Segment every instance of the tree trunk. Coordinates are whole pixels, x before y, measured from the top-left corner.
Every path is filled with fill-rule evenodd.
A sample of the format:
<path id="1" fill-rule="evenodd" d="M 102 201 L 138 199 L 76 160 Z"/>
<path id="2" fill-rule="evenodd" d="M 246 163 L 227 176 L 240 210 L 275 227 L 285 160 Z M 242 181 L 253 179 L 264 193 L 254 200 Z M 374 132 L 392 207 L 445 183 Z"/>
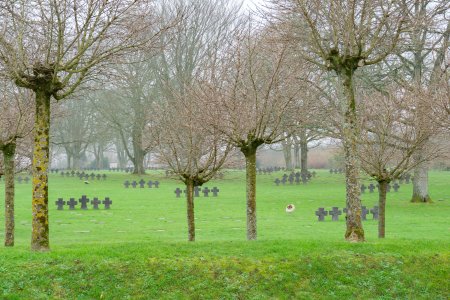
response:
<path id="1" fill-rule="evenodd" d="M 428 193 L 428 168 L 425 162 L 417 165 L 414 171 L 414 176 L 412 181 L 413 185 L 413 193 L 412 197 L 411 202 L 418 203 L 430 203 L 432 202 L 431 198 Z"/>
<path id="2" fill-rule="evenodd" d="M 294 161 L 295 163 L 294 168 L 297 169 L 301 168 L 300 151 L 300 146 L 298 142 L 295 142 L 294 145 Z"/>
<path id="3" fill-rule="evenodd" d="M 70 155 L 66 152 L 67 160 L 67 169 L 71 169 L 72 167 L 72 156 Z"/>
<path id="4" fill-rule="evenodd" d="M 347 108 L 345 115 L 343 138 L 344 151 L 345 155 L 346 189 L 346 206 L 348 210 L 346 221 L 346 230 L 345 237 L 348 241 L 355 242 L 360 242 L 364 241 L 364 232 L 361 219 L 361 207 L 358 166 L 357 149 L 357 128 L 356 105 L 353 83 L 352 71 L 346 71 L 340 74 L 341 79 L 343 83 L 344 91 L 347 103 L 346 102 Z"/>
<path id="5" fill-rule="evenodd" d="M 195 227 L 194 206 L 194 184 L 192 180 L 188 180 L 186 183 L 187 201 L 187 211 L 188 233 L 188 241 L 192 242 L 195 241 Z"/>
<path id="6" fill-rule="evenodd" d="M 379 187 L 379 204 L 378 202 L 379 210 L 378 231 L 378 237 L 380 238 L 384 238 L 385 236 L 385 208 L 386 204 L 387 186 L 389 183 L 386 181 L 378 181 Z"/>
<path id="7" fill-rule="evenodd" d="M 134 128 L 133 131 L 132 141 L 134 158 L 133 157 L 134 170 L 133 174 L 141 175 L 145 174 L 144 163 L 145 153 L 142 149 L 142 130 L 139 128 Z"/>
<path id="8" fill-rule="evenodd" d="M 15 143 L 11 143 L 3 147 L 5 179 L 5 246 L 14 246 L 14 230 L 15 226 L 14 213 L 14 186 L 15 164 L 14 162 L 16 145 Z"/>
<path id="9" fill-rule="evenodd" d="M 36 90 L 36 109 L 34 141 L 32 169 L 32 231 L 31 248 L 35 251 L 45 251 L 49 250 L 49 229 L 48 206 L 48 177 L 49 155 L 49 139 L 50 117 L 50 94 L 40 90 Z"/>
<path id="10" fill-rule="evenodd" d="M 257 147 L 247 149 L 244 154 L 246 161 L 246 185 L 247 207 L 247 240 L 257 240 L 257 230 L 256 207 L 256 151 Z"/>
<path id="11" fill-rule="evenodd" d="M 300 140 L 300 144 L 301 160 L 301 173 L 305 175 L 309 174 L 308 173 L 307 163 L 308 159 L 308 150 L 306 137 Z"/>
<path id="12" fill-rule="evenodd" d="M 292 145 L 290 141 L 288 140 L 287 140 L 282 143 L 283 149 L 284 158 L 285 160 L 286 170 L 291 170 L 292 168 L 292 155 L 291 151 Z"/>

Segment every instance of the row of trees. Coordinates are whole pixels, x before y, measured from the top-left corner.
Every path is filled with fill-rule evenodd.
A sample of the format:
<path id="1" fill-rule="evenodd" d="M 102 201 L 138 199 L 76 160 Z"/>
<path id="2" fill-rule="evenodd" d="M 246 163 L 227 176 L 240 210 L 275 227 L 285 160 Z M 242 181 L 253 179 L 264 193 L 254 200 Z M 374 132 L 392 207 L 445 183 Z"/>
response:
<path id="1" fill-rule="evenodd" d="M 441 134 L 448 134 L 449 91 L 448 64 L 449 21 L 447 17 L 449 5 L 446 1 L 406 0 L 353 1 L 319 0 L 305 1 L 299 0 L 267 1 L 267 8 L 256 14 L 244 15 L 238 6 L 227 0 L 127 1 L 61 1 L 39 0 L 36 5 L 23 0 L 0 5 L 0 18 L 3 22 L 0 38 L 0 72 L 9 89 L 3 102 L 11 111 L 20 107 L 13 102 L 24 89 L 32 92 L 22 98 L 35 106 L 34 136 L 32 161 L 33 195 L 32 250 L 49 250 L 48 205 L 49 128 L 53 121 L 52 135 L 63 146 L 74 167 L 87 146 L 94 128 L 96 132 L 94 151 L 98 157 L 113 140 L 118 152 L 132 160 L 136 173 L 144 173 L 143 162 L 146 153 L 151 153 L 187 185 L 188 240 L 195 240 L 193 188 L 210 180 L 219 169 L 233 163 L 239 154 L 245 159 L 247 192 L 247 239 L 257 239 L 256 197 L 256 154 L 259 147 L 297 137 L 304 141 L 317 136 L 337 138 L 341 141 L 345 157 L 347 224 L 345 238 L 350 241 L 363 241 L 359 179 L 361 168 L 380 183 L 380 237 L 384 237 L 384 213 L 387 183 L 416 166 L 414 199 L 428 200 L 425 163 L 438 154 L 435 139 Z M 2 150 L 6 148 L 13 135 L 15 141 L 25 135 L 8 131 L 9 110 L 1 110 Z M 64 117 L 51 121 L 50 114 L 53 100 L 59 101 L 68 97 L 73 99 L 52 112 Z M 7 149 L 4 155 L 5 174 L 10 171 Z M 66 141 L 67 135 L 80 137 Z"/>

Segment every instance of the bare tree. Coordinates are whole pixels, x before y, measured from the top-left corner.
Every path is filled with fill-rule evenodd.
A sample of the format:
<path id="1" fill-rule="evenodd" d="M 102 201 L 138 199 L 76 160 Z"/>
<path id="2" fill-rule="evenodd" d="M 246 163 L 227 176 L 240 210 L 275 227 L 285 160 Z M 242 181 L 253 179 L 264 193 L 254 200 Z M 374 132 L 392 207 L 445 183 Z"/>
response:
<path id="1" fill-rule="evenodd" d="M 108 62 L 122 53 L 135 47 L 138 40 L 150 41 L 158 31 L 147 31 L 147 35 L 142 34 L 142 30 L 153 18 L 149 13 L 151 1 L 121 0 L 104 1 L 82 0 L 56 1 L 48 0 L 20 0 L 16 1 L 3 1 L 0 5 L 0 17 L 3 21 L 0 30 L 0 72 L 10 78 L 16 85 L 33 91 L 35 95 L 36 110 L 35 129 L 35 139 L 32 164 L 33 184 L 32 210 L 33 214 L 31 248 L 37 251 L 49 250 L 48 191 L 49 140 L 50 114 L 50 98 L 60 100 L 75 92 L 81 84 Z"/>
<path id="2" fill-rule="evenodd" d="M 414 125 L 421 116 L 421 111 L 416 108 L 422 105 L 432 105 L 430 98 L 423 94 L 406 92 L 396 88 L 388 93 L 373 92 L 362 96 L 361 111 L 361 131 L 358 148 L 358 154 L 361 161 L 361 168 L 379 183 L 379 215 L 378 238 L 385 238 L 385 213 L 387 189 L 388 184 L 421 163 L 431 160 L 439 155 L 440 149 L 435 148 L 425 154 L 422 150 L 423 145 L 427 143 L 431 135 L 435 135 L 438 130 L 436 123 L 429 121 L 428 126 L 419 128 Z M 414 157 L 417 151 L 422 151 L 421 161 Z M 374 97 L 378 101 L 373 101 Z"/>
<path id="3" fill-rule="evenodd" d="M 194 195 L 194 188 L 198 187 L 212 179 L 226 161 L 227 156 L 231 148 L 226 142 L 225 137 L 217 130 L 205 127 L 206 122 L 203 114 L 204 100 L 198 100 L 199 93 L 194 92 L 190 89 L 181 94 L 171 92 L 172 98 L 165 102 L 161 102 L 155 110 L 155 118 L 149 126 L 152 140 L 157 141 L 157 150 L 156 154 L 160 162 L 167 166 L 175 175 L 182 182 L 186 185 L 187 206 L 188 240 L 195 241 Z"/>
<path id="4" fill-rule="evenodd" d="M 30 105 L 32 108 L 32 96 L 30 92 L 25 91 L 19 92 L 15 86 L 7 83 L 3 85 L 0 91 L 0 150 L 3 155 L 3 171 L 5 178 L 5 246 L 14 246 L 14 230 L 15 226 L 14 219 L 14 201 L 15 191 L 14 180 L 16 168 L 15 163 L 17 153 L 16 149 L 20 146 L 20 140 L 30 134 L 32 130 L 33 110 L 30 110 Z"/>
<path id="5" fill-rule="evenodd" d="M 224 76 L 216 79 L 216 83 L 205 93 L 213 96 L 214 101 L 209 102 L 210 120 L 212 126 L 223 133 L 231 144 L 239 149 L 245 157 L 246 164 L 247 216 L 247 240 L 255 240 L 257 236 L 256 209 L 256 152 L 261 145 L 277 143 L 286 138 L 285 133 L 289 131 L 289 125 L 284 117 L 287 112 L 294 109 L 299 90 L 299 86 L 295 79 L 294 68 L 289 68 L 285 64 L 288 53 L 285 45 L 273 43 L 269 45 L 266 32 L 259 32 L 250 24 L 243 27 L 247 31 L 238 37 L 236 43 L 231 46 L 230 56 L 226 59 L 228 64 L 222 71 Z"/>
<path id="6" fill-rule="evenodd" d="M 355 95 L 354 78 L 356 71 L 362 67 L 379 63 L 391 54 L 397 43 L 404 25 L 403 14 L 406 8 L 403 1 L 389 0 L 370 1 L 366 0 L 286 0 L 282 1 L 273 1 L 272 7 L 275 12 L 272 18 L 283 38 L 291 42 L 302 58 L 324 69 L 335 72 L 342 88 L 346 109 L 344 114 L 343 133 L 342 139 L 344 148 L 346 169 L 346 185 L 347 191 L 346 204 L 348 211 L 345 238 L 350 241 L 364 241 L 364 232 L 361 220 L 361 204 L 358 180 L 357 137 L 358 128 L 357 123 L 357 103 Z"/>

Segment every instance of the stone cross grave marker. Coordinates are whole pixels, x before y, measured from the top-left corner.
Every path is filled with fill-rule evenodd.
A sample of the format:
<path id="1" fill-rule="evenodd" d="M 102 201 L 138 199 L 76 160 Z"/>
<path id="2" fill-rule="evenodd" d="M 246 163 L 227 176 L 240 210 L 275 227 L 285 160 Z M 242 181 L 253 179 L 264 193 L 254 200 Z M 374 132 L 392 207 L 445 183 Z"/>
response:
<path id="1" fill-rule="evenodd" d="M 211 189 L 212 194 L 213 192 L 213 197 L 217 197 L 218 195 L 219 189 L 217 187 L 213 187 L 213 189 Z"/>
<path id="2" fill-rule="evenodd" d="M 137 184 L 137 183 L 138 182 L 134 181 L 130 184 L 134 187 L 132 188 L 136 188 Z"/>
<path id="3" fill-rule="evenodd" d="M 378 206 L 374 206 L 374 208 L 372 209 L 370 209 L 370 213 L 374 214 L 373 215 L 373 219 L 375 220 L 378 220 L 379 214 L 379 210 Z"/>
<path id="4" fill-rule="evenodd" d="M 195 186 L 194 189 L 194 197 L 200 197 L 201 188 L 199 186 Z"/>
<path id="5" fill-rule="evenodd" d="M 102 201 L 102 205 L 103 203 L 105 207 L 105 209 L 110 209 L 110 204 L 111 206 L 112 202 L 109 198 L 110 197 L 106 197 L 105 200 Z"/>
<path id="6" fill-rule="evenodd" d="M 365 191 L 367 188 L 363 183 L 361 186 L 361 193 L 365 193 Z"/>
<path id="7" fill-rule="evenodd" d="M 318 221 L 324 221 L 324 217 L 328 215 L 328 212 L 323 208 L 319 208 L 318 211 L 315 212 L 316 216 L 318 216 Z"/>
<path id="8" fill-rule="evenodd" d="M 370 185 L 368 186 L 370 193 L 374 193 L 373 192 L 375 188 L 376 187 L 372 184 L 374 183 L 370 183 Z"/>
<path id="9" fill-rule="evenodd" d="M 405 183 L 408 184 L 410 183 L 411 175 L 410 174 L 406 174 L 405 177 Z"/>
<path id="10" fill-rule="evenodd" d="M 71 177 L 74 177 L 75 175 L 75 171 L 73 169 L 71 172 Z"/>
<path id="11" fill-rule="evenodd" d="M 106 174 L 103 174 L 102 177 L 103 180 L 106 180 L 107 176 Z"/>
<path id="12" fill-rule="evenodd" d="M 24 182 L 27 183 L 31 180 L 30 179 L 28 176 L 24 178 Z"/>
<path id="13" fill-rule="evenodd" d="M 21 184 L 23 180 L 23 179 L 20 175 L 17 179 L 18 183 Z"/>
<path id="14" fill-rule="evenodd" d="M 95 175 L 96 174 L 92 173 L 90 175 L 91 180 L 94 180 L 95 179 Z"/>
<path id="15" fill-rule="evenodd" d="M 58 201 L 55 201 L 56 206 L 57 204 L 57 209 L 59 210 L 63 210 L 63 206 L 67 203 L 61 198 L 58 198 Z"/>
<path id="16" fill-rule="evenodd" d="M 287 181 L 287 177 L 285 177 L 283 176 L 281 180 L 281 182 L 284 186 L 285 185 Z"/>
<path id="17" fill-rule="evenodd" d="M 100 180 L 101 179 L 101 175 L 99 174 L 97 174 L 96 177 L 97 180 Z"/>
<path id="18" fill-rule="evenodd" d="M 83 196 L 79 199 L 79 203 L 81 203 L 81 209 L 83 210 L 87 210 L 87 208 L 88 210 L 87 205 L 90 201 L 86 196 L 87 195 L 81 195 Z"/>
<path id="19" fill-rule="evenodd" d="M 274 182 L 276 185 L 277 186 L 279 186 L 280 182 L 280 179 L 276 178 Z"/>
<path id="20" fill-rule="evenodd" d="M 145 180 L 141 179 L 139 182 L 140 188 L 145 188 L 145 182 L 146 184 Z"/>
<path id="21" fill-rule="evenodd" d="M 395 192 L 399 192 L 398 191 L 400 187 L 400 186 L 396 181 L 393 186 Z"/>
<path id="22" fill-rule="evenodd" d="M 125 188 L 129 188 L 130 183 L 127 179 L 124 183 Z"/>
<path id="23" fill-rule="evenodd" d="M 343 214 L 342 213 L 342 211 L 337 207 L 333 207 L 332 210 L 328 211 L 329 215 L 333 216 L 332 217 L 332 221 L 338 221 L 339 219 L 339 215 Z"/>
<path id="24" fill-rule="evenodd" d="M 155 188 L 159 188 L 159 181 L 154 181 L 153 183 L 155 187 Z"/>
<path id="25" fill-rule="evenodd" d="M 292 174 L 290 174 L 288 178 L 289 183 L 292 185 L 294 181 L 294 175 Z"/>
<path id="26" fill-rule="evenodd" d="M 314 170 L 311 174 L 314 179 L 316 175 L 316 172 Z"/>
<path id="27" fill-rule="evenodd" d="M 180 196 L 182 192 L 182 190 L 181 189 L 177 187 L 174 192 L 175 193 L 177 198 L 180 198 Z"/>
<path id="28" fill-rule="evenodd" d="M 202 191 L 204 195 L 204 197 L 208 197 L 208 195 L 210 191 L 210 189 L 206 187 L 202 190 Z"/>
<path id="29" fill-rule="evenodd" d="M 295 180 L 296 184 L 300 184 L 301 173 L 300 172 L 296 172 L 295 175 Z"/>
<path id="30" fill-rule="evenodd" d="M 369 214 L 369 210 L 367 210 L 366 206 L 362 206 L 361 212 L 361 216 L 362 220 L 367 220 L 367 214 Z"/>
<path id="31" fill-rule="evenodd" d="M 92 206 L 93 204 L 93 209 L 97 210 L 99 209 L 98 205 L 101 204 L 101 200 L 100 202 L 97 197 L 93 197 L 95 198 L 91 201 Z"/>
<path id="32" fill-rule="evenodd" d="M 154 183 L 150 180 L 147 182 L 148 188 L 152 188 L 153 184 Z"/>
<path id="33" fill-rule="evenodd" d="M 391 185 L 389 184 L 385 187 L 387 188 L 387 192 L 390 192 L 391 188 Z"/>
<path id="34" fill-rule="evenodd" d="M 301 174 L 302 182 L 303 184 L 307 184 L 308 180 L 307 175 L 305 174 Z"/>
<path id="35" fill-rule="evenodd" d="M 74 210 L 76 205 L 78 204 L 77 200 L 76 202 L 74 198 L 70 198 L 69 202 L 68 200 L 66 204 L 69 205 L 69 209 L 72 210 Z"/>

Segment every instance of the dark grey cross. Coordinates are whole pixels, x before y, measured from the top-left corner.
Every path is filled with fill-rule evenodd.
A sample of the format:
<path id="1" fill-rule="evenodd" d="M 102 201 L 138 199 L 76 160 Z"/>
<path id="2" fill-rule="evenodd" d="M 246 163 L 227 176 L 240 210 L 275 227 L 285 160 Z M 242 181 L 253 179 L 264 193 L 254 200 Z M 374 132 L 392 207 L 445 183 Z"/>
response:
<path id="1" fill-rule="evenodd" d="M 80 176 L 80 172 L 78 171 L 75 173 L 78 178 Z"/>
<path id="2" fill-rule="evenodd" d="M 280 179 L 276 178 L 274 182 L 276 185 L 277 186 L 279 186 L 280 182 Z"/>
<path id="3" fill-rule="evenodd" d="M 129 188 L 130 183 L 127 179 L 124 183 L 125 188 Z"/>
<path id="4" fill-rule="evenodd" d="M 387 188 L 387 192 L 390 192 L 391 188 L 391 186 L 389 183 L 386 188 Z"/>
<path id="5" fill-rule="evenodd" d="M 288 178 L 288 175 L 287 174 L 283 174 L 282 179 L 286 182 Z"/>
<path id="6" fill-rule="evenodd" d="M 99 209 L 98 205 L 101 204 L 101 200 L 100 202 L 97 197 L 93 197 L 95 198 L 91 201 L 92 206 L 93 204 L 93 209 L 97 210 Z"/>
<path id="7" fill-rule="evenodd" d="M 110 197 L 106 197 L 105 200 L 101 201 L 103 202 L 101 203 L 105 205 L 105 209 L 110 209 L 110 204 L 111 206 L 112 202 L 109 198 Z"/>
<path id="8" fill-rule="evenodd" d="M 373 192 L 375 188 L 376 187 L 372 184 L 374 183 L 370 183 L 370 185 L 368 186 L 370 193 L 374 193 Z"/>
<path id="9" fill-rule="evenodd" d="M 323 208 L 319 208 L 318 211 L 315 212 L 316 216 L 318 216 L 318 221 L 324 221 L 324 217 L 328 215 L 328 212 Z"/>
<path id="10" fill-rule="evenodd" d="M 25 177 L 24 180 L 25 183 L 28 183 L 30 179 L 29 177 Z"/>
<path id="11" fill-rule="evenodd" d="M 74 210 L 76 205 L 78 204 L 77 200 L 76 202 L 74 198 L 70 198 L 70 201 L 66 201 L 68 202 L 65 204 L 69 205 L 69 208 L 70 210 Z"/>
<path id="12" fill-rule="evenodd" d="M 212 194 L 213 192 L 213 197 L 217 197 L 218 195 L 219 189 L 217 187 L 213 187 L 215 188 L 211 189 Z"/>
<path id="13" fill-rule="evenodd" d="M 308 180 L 308 179 L 306 174 L 301 174 L 302 182 L 304 184 L 306 184 Z"/>
<path id="14" fill-rule="evenodd" d="M 182 192 L 182 190 L 181 189 L 177 187 L 174 192 L 175 193 L 177 198 L 180 198 L 180 196 Z"/>
<path id="15" fill-rule="evenodd" d="M 23 179 L 20 175 L 17 179 L 17 180 L 19 183 L 20 185 L 22 183 Z"/>
<path id="16" fill-rule="evenodd" d="M 139 182 L 140 188 L 145 188 L 145 182 L 146 184 L 145 180 L 141 179 Z"/>
<path id="17" fill-rule="evenodd" d="M 106 180 L 107 176 L 106 174 L 103 174 L 102 177 L 103 180 Z"/>
<path id="18" fill-rule="evenodd" d="M 204 195 L 204 197 L 208 197 L 208 195 L 210 191 L 206 186 L 202 191 Z"/>
<path id="19" fill-rule="evenodd" d="M 65 173 L 66 177 L 69 177 L 70 175 L 69 171 L 68 171 Z"/>
<path id="20" fill-rule="evenodd" d="M 87 206 L 88 202 L 89 204 L 89 199 L 85 196 L 87 195 L 83 195 L 79 200 L 79 203 L 81 203 L 81 208 L 82 210 L 86 210 L 88 209 Z"/>
<path id="21" fill-rule="evenodd" d="M 399 177 L 399 183 L 402 184 L 403 184 L 404 179 L 403 176 L 403 175 Z"/>
<path id="22" fill-rule="evenodd" d="M 134 181 L 130 184 L 134 187 L 132 188 L 136 188 L 137 184 L 137 183 L 138 182 Z"/>
<path id="23" fill-rule="evenodd" d="M 150 179 L 147 183 L 148 187 L 151 188 L 153 187 L 153 183 Z"/>
<path id="24" fill-rule="evenodd" d="M 71 172 L 71 177 L 74 177 L 75 173 L 75 171 L 73 169 Z"/>
<path id="25" fill-rule="evenodd" d="M 281 181 L 282 184 L 285 185 L 287 180 L 287 177 L 283 177 Z"/>
<path id="26" fill-rule="evenodd" d="M 294 176 L 289 176 L 288 180 L 290 184 L 293 184 L 294 180 Z"/>
<path id="27" fill-rule="evenodd" d="M 316 172 L 314 171 L 311 173 L 313 178 L 315 178 L 316 174 Z"/>
<path id="28" fill-rule="evenodd" d="M 369 214 L 369 210 L 367 210 L 366 206 L 362 206 L 361 212 L 361 216 L 362 220 L 367 220 L 367 214 Z"/>
<path id="29" fill-rule="evenodd" d="M 58 207 L 56 208 L 59 210 L 63 210 L 63 206 L 64 206 L 66 202 L 65 201 L 64 202 L 62 198 L 58 198 L 58 201 L 55 201 L 55 203 Z"/>
<path id="30" fill-rule="evenodd" d="M 374 214 L 373 215 L 373 219 L 375 220 L 378 220 L 379 213 L 379 209 L 378 206 L 374 206 L 374 208 L 372 209 L 370 209 L 370 213 Z"/>
<path id="31" fill-rule="evenodd" d="M 367 188 L 363 183 L 361 186 L 361 193 L 365 193 L 365 191 Z"/>
<path id="32" fill-rule="evenodd" d="M 342 213 L 342 212 L 338 207 L 334 207 L 328 212 L 332 217 L 332 221 L 338 221 L 339 219 L 339 215 L 343 214 Z"/>
<path id="33" fill-rule="evenodd" d="M 406 184 L 409 184 L 410 183 L 411 175 L 410 174 L 406 174 L 405 176 L 405 180 Z"/>
<path id="34" fill-rule="evenodd" d="M 157 181 L 153 182 L 153 183 L 155 187 L 155 188 L 159 188 L 159 181 Z"/>
<path id="35" fill-rule="evenodd" d="M 195 186 L 194 189 L 194 197 L 200 197 L 201 188 L 199 186 Z"/>
<path id="36" fill-rule="evenodd" d="M 100 180 L 101 179 L 101 175 L 99 174 L 97 174 L 96 177 L 97 180 Z"/>
<path id="37" fill-rule="evenodd" d="M 396 182 L 393 186 L 395 192 L 399 192 L 398 191 L 400 187 L 400 185 Z"/>
<path id="38" fill-rule="evenodd" d="M 95 174 L 93 173 L 90 174 L 91 180 L 94 180 L 95 178 Z"/>

